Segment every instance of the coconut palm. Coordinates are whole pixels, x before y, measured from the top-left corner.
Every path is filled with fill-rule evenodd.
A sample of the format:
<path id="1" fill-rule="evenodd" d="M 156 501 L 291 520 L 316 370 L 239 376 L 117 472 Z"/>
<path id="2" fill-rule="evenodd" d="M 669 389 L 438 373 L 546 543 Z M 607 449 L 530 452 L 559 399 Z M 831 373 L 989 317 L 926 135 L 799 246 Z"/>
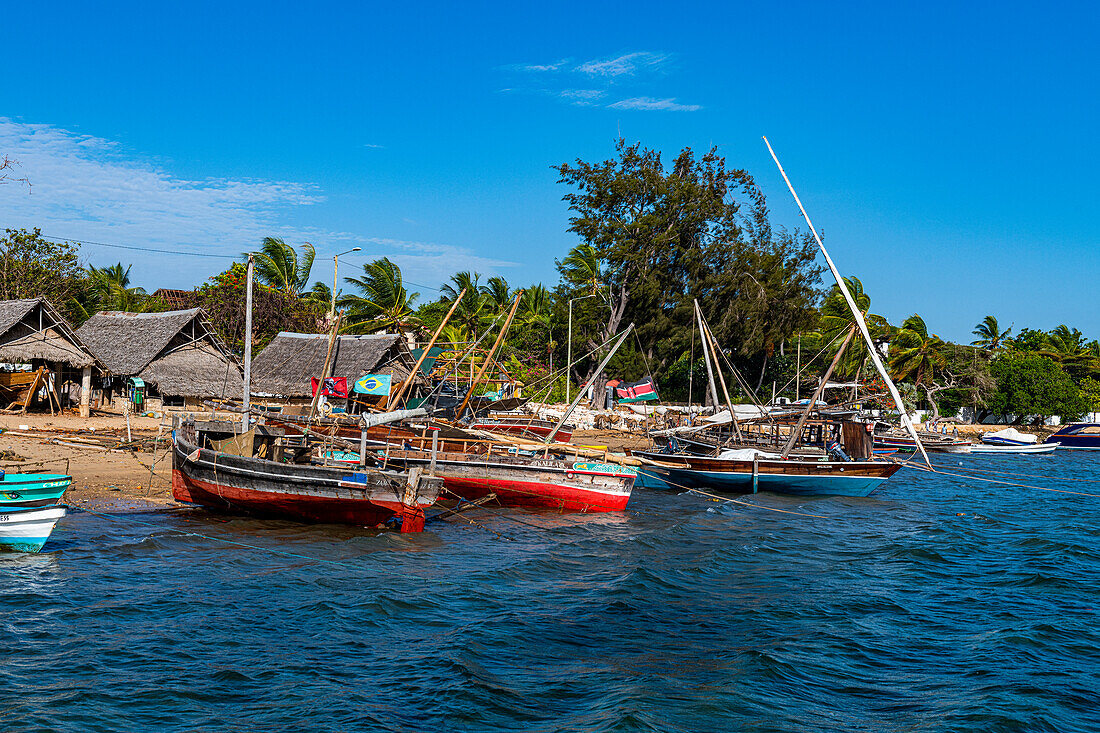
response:
<path id="1" fill-rule="evenodd" d="M 363 265 L 363 275 L 357 278 L 348 276 L 344 281 L 360 292 L 338 298 L 338 305 L 346 309 L 343 331 L 351 333 L 367 333 L 390 328 L 403 329 L 416 324 L 412 304 L 420 294 L 407 292 L 403 285 L 402 273 L 398 265 L 384 257 Z"/>
<path id="2" fill-rule="evenodd" d="M 1001 348 L 1010 335 L 1011 327 L 1001 330 L 997 320 L 993 315 L 987 315 L 976 327 L 972 333 L 978 337 L 971 345 L 991 351 Z"/>
<path id="3" fill-rule="evenodd" d="M 589 244 L 579 244 L 570 250 L 566 257 L 557 265 L 563 277 L 573 285 L 578 287 L 588 294 L 598 295 L 601 287 L 606 285 L 603 269 L 603 260 L 598 249 L 594 246 Z"/>
<path id="4" fill-rule="evenodd" d="M 855 322 L 852 312 L 839 287 L 834 284 L 823 301 L 818 328 L 818 342 L 822 345 L 831 344 L 826 353 L 826 360 L 831 359 L 844 339 L 844 335 Z M 843 278 L 857 307 L 863 315 L 870 334 L 878 345 L 887 341 L 891 338 L 891 327 L 884 317 L 869 312 L 871 300 L 859 279 L 855 277 Z M 839 378 L 854 376 L 869 355 L 862 339 L 852 339 L 835 372 Z M 803 349 L 808 345 L 804 341 Z"/>
<path id="5" fill-rule="evenodd" d="M 929 333 L 926 323 L 918 314 L 914 314 L 905 320 L 891 342 L 891 353 L 889 364 L 892 375 L 896 380 L 907 380 L 917 385 L 927 385 L 931 383 L 937 372 L 946 365 L 946 360 L 942 353 L 944 342 L 940 337 Z"/>
<path id="6" fill-rule="evenodd" d="M 255 263 L 255 275 L 260 282 L 291 296 L 297 297 L 307 285 L 316 253 L 313 245 L 308 242 L 302 245 L 300 253 L 280 238 L 265 237 L 258 252 L 251 253 Z"/>
<path id="7" fill-rule="evenodd" d="M 510 307 L 514 294 L 510 289 L 506 279 L 500 276 L 495 276 L 490 278 L 482 289 L 485 298 L 489 307 L 496 313 L 506 310 Z"/>
<path id="8" fill-rule="evenodd" d="M 1039 352 L 1059 362 L 1079 358 L 1088 355 L 1089 348 L 1084 336 L 1077 328 L 1071 329 L 1065 324 L 1061 324 L 1047 334 L 1046 344 Z"/>
<path id="9" fill-rule="evenodd" d="M 466 291 L 452 317 L 451 322 L 462 327 L 476 339 L 482 329 L 482 325 L 487 318 L 492 319 L 496 314 L 490 315 L 490 307 L 485 296 L 486 286 L 480 285 L 480 273 L 463 271 L 457 273 L 450 278 L 451 283 L 444 283 L 440 288 L 444 301 L 453 304 L 463 290 Z"/>
<path id="10" fill-rule="evenodd" d="M 85 318 L 100 310 L 139 312 L 147 311 L 152 304 L 142 287 L 130 287 L 130 273 L 132 265 L 124 267 L 121 262 L 107 267 L 99 268 L 90 265 L 87 272 L 88 294 L 79 305 Z"/>

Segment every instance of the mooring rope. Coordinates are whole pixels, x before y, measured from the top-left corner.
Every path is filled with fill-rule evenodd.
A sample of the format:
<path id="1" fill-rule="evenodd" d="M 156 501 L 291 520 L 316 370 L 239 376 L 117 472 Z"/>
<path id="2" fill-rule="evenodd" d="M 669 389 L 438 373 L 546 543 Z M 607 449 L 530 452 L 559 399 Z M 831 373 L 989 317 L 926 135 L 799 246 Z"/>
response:
<path id="1" fill-rule="evenodd" d="M 891 462 L 917 470 L 965 479 L 1038 490 L 1059 493 L 1096 498 L 1100 498 L 1100 494 L 1097 494 L 1045 487 L 984 477 L 976 475 L 970 475 L 946 471 L 936 468 L 930 468 L 915 464 L 911 465 L 888 458 Z"/>
<path id="2" fill-rule="evenodd" d="M 814 518 L 833 519 L 829 516 L 812 514 L 774 508 L 743 501 L 710 493 L 674 482 L 658 474 L 648 473 L 636 467 L 637 473 L 655 478 L 665 483 L 698 495 L 704 496 L 716 501 L 733 503 L 749 507 L 766 510 L 770 511 Z"/>

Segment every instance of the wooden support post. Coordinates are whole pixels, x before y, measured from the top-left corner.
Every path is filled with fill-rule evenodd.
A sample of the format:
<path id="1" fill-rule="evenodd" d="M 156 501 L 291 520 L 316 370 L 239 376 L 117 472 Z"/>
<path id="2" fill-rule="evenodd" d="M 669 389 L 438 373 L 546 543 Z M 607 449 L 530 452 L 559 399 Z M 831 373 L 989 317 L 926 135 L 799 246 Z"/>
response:
<path id="1" fill-rule="evenodd" d="M 80 418 L 89 418 L 91 409 L 90 405 L 91 395 L 91 365 L 84 367 L 82 373 L 80 404 Z"/>

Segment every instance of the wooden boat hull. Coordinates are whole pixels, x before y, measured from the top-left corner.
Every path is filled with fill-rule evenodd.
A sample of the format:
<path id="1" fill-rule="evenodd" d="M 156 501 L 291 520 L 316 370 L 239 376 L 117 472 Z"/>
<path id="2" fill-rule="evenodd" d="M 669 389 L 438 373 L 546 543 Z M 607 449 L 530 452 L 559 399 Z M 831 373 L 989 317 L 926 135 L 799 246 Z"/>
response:
<path id="1" fill-rule="evenodd" d="M 0 482 L 0 511 L 7 511 L 51 507 L 57 505 L 72 481 L 72 476 L 56 474 L 7 474 Z"/>
<path id="2" fill-rule="evenodd" d="M 436 502 L 442 481 L 420 477 L 415 486 L 406 485 L 402 474 L 372 470 L 356 471 L 349 467 L 325 467 L 277 463 L 260 459 L 232 455 L 198 447 L 177 435 L 173 444 L 172 496 L 178 501 L 217 510 L 326 523 L 337 523 L 382 528 L 395 528 L 404 533 L 423 531 L 425 508 Z"/>
<path id="3" fill-rule="evenodd" d="M 58 520 L 66 515 L 68 509 L 62 505 L 52 507 L 11 511 L 0 511 L 0 548 L 24 552 L 39 552 L 48 540 Z"/>
<path id="4" fill-rule="evenodd" d="M 732 493 L 768 492 L 799 496 L 844 496 L 865 497 L 877 490 L 883 482 L 900 469 L 900 465 L 884 462 L 852 462 L 769 460 L 749 461 L 651 453 L 634 453 L 662 465 L 648 465 L 642 470 L 655 474 L 674 488 L 687 488 Z"/>
<path id="5" fill-rule="evenodd" d="M 533 508 L 547 508 L 565 512 L 585 513 L 622 511 L 628 503 L 636 475 L 635 469 L 614 464 L 541 458 L 526 459 L 495 456 L 440 454 L 436 462 L 435 474 L 443 478 L 445 489 L 465 499 L 474 500 L 494 493 L 500 505 Z M 388 459 L 391 463 L 428 470 L 431 463 L 430 451 L 391 451 Z"/>
<path id="6" fill-rule="evenodd" d="M 544 440 L 549 436 L 553 429 L 553 424 L 546 421 L 531 421 L 529 425 L 527 420 L 485 420 L 473 422 L 470 428 L 495 433 Z M 556 433 L 555 442 L 567 443 L 571 440 L 573 433 L 573 426 L 564 426 Z"/>

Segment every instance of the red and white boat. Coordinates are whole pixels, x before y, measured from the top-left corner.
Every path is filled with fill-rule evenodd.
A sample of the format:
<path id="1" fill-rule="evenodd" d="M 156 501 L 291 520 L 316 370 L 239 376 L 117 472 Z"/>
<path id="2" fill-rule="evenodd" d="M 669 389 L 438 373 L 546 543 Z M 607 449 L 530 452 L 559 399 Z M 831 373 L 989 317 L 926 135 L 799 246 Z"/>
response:
<path id="1" fill-rule="evenodd" d="M 613 463 L 586 460 L 582 457 L 557 456 L 549 452 L 542 456 L 524 455 L 524 451 L 513 448 L 511 456 L 498 445 L 488 454 L 437 452 L 434 462 L 434 474 L 443 478 L 445 491 L 467 500 L 474 500 L 493 494 L 501 505 L 534 508 L 549 508 L 564 512 L 605 512 L 622 511 L 627 506 L 637 473 L 635 469 Z M 384 452 L 385 460 L 409 468 L 418 467 L 426 471 L 433 465 L 432 451 L 427 450 L 390 449 Z"/>

